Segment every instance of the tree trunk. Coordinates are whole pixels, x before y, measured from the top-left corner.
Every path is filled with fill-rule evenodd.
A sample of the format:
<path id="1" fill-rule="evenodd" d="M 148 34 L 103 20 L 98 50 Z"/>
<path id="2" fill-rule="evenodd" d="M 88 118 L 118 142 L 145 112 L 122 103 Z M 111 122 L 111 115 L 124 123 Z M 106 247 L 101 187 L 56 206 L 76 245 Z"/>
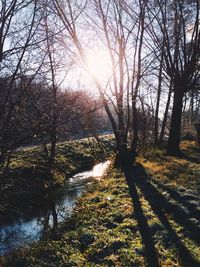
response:
<path id="1" fill-rule="evenodd" d="M 192 124 L 193 126 L 195 116 L 194 115 L 194 92 L 192 89 L 190 99 L 190 119 L 189 117 L 190 121 L 190 128 L 192 128 Z"/>
<path id="2" fill-rule="evenodd" d="M 118 133 L 116 136 L 117 151 L 115 161 L 115 166 L 120 167 L 123 169 L 124 169 L 131 164 L 131 161 L 130 152 L 127 147 L 127 134 L 125 133 Z"/>
<path id="3" fill-rule="evenodd" d="M 131 141 L 131 151 L 130 153 L 133 160 L 135 160 L 137 153 L 138 139 L 139 141 L 138 130 L 138 117 L 136 105 L 136 100 L 137 96 L 135 95 L 133 100 L 132 103 L 133 101 L 132 112 L 132 117 L 133 115 L 132 123 L 133 133 L 133 137 Z"/>
<path id="4" fill-rule="evenodd" d="M 181 88 L 177 87 L 179 88 L 174 88 L 174 99 L 172 113 L 170 130 L 167 148 L 167 153 L 171 155 L 178 155 L 182 152 L 180 150 L 180 146 L 181 126 L 182 109 L 183 105 L 183 98 L 184 94 L 182 89 L 181 91 Z"/>
<path id="5" fill-rule="evenodd" d="M 198 147 L 199 146 L 200 148 L 200 122 L 195 124 L 197 135 L 196 142 Z"/>
<path id="6" fill-rule="evenodd" d="M 55 207 L 55 203 L 53 201 L 52 203 L 51 209 L 53 220 L 53 229 L 55 230 L 57 228 L 58 222 L 58 217 L 57 212 Z"/>
<path id="7" fill-rule="evenodd" d="M 163 139 L 165 131 L 167 121 L 169 108 L 171 99 L 172 88 L 172 84 L 170 84 L 170 87 L 168 95 L 167 103 L 165 109 L 164 117 L 163 119 L 162 126 L 159 138 L 159 143 L 160 145 L 163 141 Z"/>
<path id="8" fill-rule="evenodd" d="M 159 125 L 158 120 L 159 122 L 159 114 L 160 102 L 161 94 L 162 78 L 163 62 L 163 55 L 162 53 L 161 58 L 159 71 L 158 82 L 158 88 L 157 97 L 156 106 L 155 115 L 154 132 L 154 144 L 157 145 L 158 143 L 158 139 Z"/>
<path id="9" fill-rule="evenodd" d="M 56 134 L 56 128 L 55 123 L 56 125 L 56 119 L 55 121 L 54 119 L 53 124 L 51 131 L 51 138 L 50 153 L 48 165 L 48 169 L 50 177 L 50 179 L 53 179 L 52 172 L 54 169 L 55 162 L 56 150 L 56 145 L 57 141 Z"/>

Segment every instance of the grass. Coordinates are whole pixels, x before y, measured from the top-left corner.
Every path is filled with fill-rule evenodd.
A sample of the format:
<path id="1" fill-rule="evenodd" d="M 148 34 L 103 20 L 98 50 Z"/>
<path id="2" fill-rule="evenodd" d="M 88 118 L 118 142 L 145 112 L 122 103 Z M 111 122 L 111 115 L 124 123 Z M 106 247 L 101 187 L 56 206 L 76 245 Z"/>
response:
<path id="1" fill-rule="evenodd" d="M 200 212 L 198 204 L 199 198 L 197 194 L 199 190 L 199 151 L 192 143 L 184 142 L 182 147 L 190 158 L 174 158 L 166 156 L 163 150 L 153 149 L 140 158 L 134 168 L 128 173 L 133 181 L 130 193 L 123 173 L 116 169 L 110 168 L 104 178 L 99 181 L 95 181 L 89 186 L 87 192 L 79 200 L 70 220 L 65 222 L 59 227 L 57 239 L 42 241 L 34 244 L 28 249 L 21 250 L 7 259 L 2 259 L 5 265 L 10 266 L 48 267 L 59 266 L 122 266 L 126 267 L 137 266 L 161 266 L 165 267 L 180 266 L 200 266 L 199 227 L 198 217 Z"/>

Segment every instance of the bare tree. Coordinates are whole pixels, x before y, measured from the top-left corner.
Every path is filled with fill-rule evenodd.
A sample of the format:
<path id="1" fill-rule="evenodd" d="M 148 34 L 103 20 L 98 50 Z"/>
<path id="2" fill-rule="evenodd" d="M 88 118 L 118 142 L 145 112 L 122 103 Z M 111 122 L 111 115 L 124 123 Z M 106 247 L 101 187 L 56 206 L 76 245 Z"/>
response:
<path id="1" fill-rule="evenodd" d="M 155 46 L 154 49 L 158 51 L 158 54 L 162 54 L 164 62 L 164 68 L 172 84 L 174 98 L 171 119 L 171 125 L 169 135 L 167 150 L 169 154 L 175 155 L 180 153 L 181 118 L 183 103 L 183 98 L 186 92 L 190 91 L 199 75 L 199 66 L 198 66 L 200 51 L 200 39 L 199 16 L 199 1 L 197 0 L 188 2 L 184 0 L 172 1 L 163 1 L 157 0 L 155 1 L 149 1 L 149 18 L 152 20 L 149 24 L 148 30 Z M 151 8 L 153 4 L 154 9 Z"/>
<path id="2" fill-rule="evenodd" d="M 0 5 L 0 71 L 1 83 L 0 92 L 1 96 L 0 105 L 0 126 L 1 130 L 0 137 L 0 155 L 2 167 L 6 158 L 9 158 L 11 153 L 16 146 L 18 140 L 16 132 L 12 142 L 7 142 L 8 135 L 6 134 L 12 126 L 16 114 L 18 114 L 17 109 L 19 110 L 19 103 L 23 100 L 22 94 L 18 90 L 21 85 L 21 78 L 29 65 L 29 71 L 34 67 L 30 65 L 31 49 L 34 50 L 33 42 L 37 26 L 36 20 L 38 21 L 39 17 L 36 19 L 37 15 L 37 1 L 19 1 L 13 0 L 11 1 L 2 1 Z M 21 15 L 23 12 L 24 16 Z M 33 64 L 32 60 L 31 64 Z"/>

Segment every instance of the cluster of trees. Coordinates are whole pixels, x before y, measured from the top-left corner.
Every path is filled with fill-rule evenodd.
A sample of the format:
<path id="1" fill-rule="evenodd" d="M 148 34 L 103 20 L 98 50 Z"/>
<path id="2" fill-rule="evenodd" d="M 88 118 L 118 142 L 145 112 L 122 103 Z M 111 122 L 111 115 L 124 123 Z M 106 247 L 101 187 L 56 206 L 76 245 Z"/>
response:
<path id="1" fill-rule="evenodd" d="M 69 58 L 69 63 L 64 65 L 60 59 L 63 55 L 59 53 L 58 42 L 55 38 L 56 37 L 55 28 L 52 23 L 52 18 L 44 7 L 44 3 L 37 1 L 6 1 L 0 2 L 0 130 L 0 166 L 4 171 L 8 168 L 12 154 L 16 148 L 24 145 L 37 144 L 42 144 L 47 159 L 49 172 L 52 172 L 55 157 L 57 141 L 70 139 L 75 137 L 79 138 L 83 136 L 95 135 L 110 128 L 109 122 L 106 117 L 103 107 L 98 98 L 94 99 L 90 94 L 82 90 L 72 90 L 62 82 L 63 77 L 56 79 L 60 74 L 62 67 L 66 69 L 62 72 L 62 76 L 66 76 L 73 63 Z M 51 28 L 49 28 L 48 21 L 49 17 L 51 20 Z"/>
<path id="2" fill-rule="evenodd" d="M 56 102 L 55 104 L 52 92 L 52 87 L 47 85 L 45 81 L 32 79 L 33 77 L 22 76 L 17 78 L 12 88 L 14 91 L 10 96 L 6 104 L 6 111 L 1 119 L 1 124 L 2 126 L 0 147 L 1 149 L 1 162 L 4 166 L 6 160 L 8 165 L 10 157 L 15 149 L 21 146 L 37 144 L 42 144 L 48 156 L 47 144 L 51 143 L 52 147 L 56 146 L 57 141 L 70 140 L 68 139 L 86 137 L 91 135 L 96 136 L 99 132 L 101 133 L 110 128 L 107 118 L 100 101 L 88 95 L 86 91 L 61 90 L 57 90 L 56 95 Z M 10 77 L 0 80 L 0 87 L 5 89 L 1 91 L 0 107 L 4 103 L 9 86 Z"/>
<path id="3" fill-rule="evenodd" d="M 189 1 L 185 0 L 171 1 L 161 0 L 119 1 L 105 1 L 101 0 L 87 1 L 80 1 L 75 3 L 58 0 L 54 0 L 52 4 L 46 4 L 57 15 L 66 34 L 74 46 L 83 63 L 87 68 L 87 52 L 86 37 L 81 35 L 79 26 L 82 21 L 90 35 L 91 30 L 102 47 L 108 51 L 112 65 L 113 73 L 108 82 L 110 90 L 109 94 L 92 73 L 90 74 L 98 90 L 112 125 L 116 140 L 119 158 L 126 161 L 135 158 L 139 138 L 138 131 L 138 108 L 149 104 L 148 98 L 154 89 L 154 98 L 152 106 L 155 118 L 155 124 L 154 131 L 155 143 L 162 140 L 164 134 L 170 103 L 172 102 L 171 118 L 167 150 L 169 154 L 176 155 L 180 153 L 181 120 L 184 100 L 191 92 L 196 93 L 199 88 L 199 65 L 200 45 L 199 0 Z M 160 138 L 158 138 L 159 130 L 159 120 L 160 106 L 165 93 L 167 99 Z M 114 109 L 107 104 L 110 97 Z M 92 9 L 94 16 L 89 15 Z"/>
<path id="4" fill-rule="evenodd" d="M 180 145 L 182 112 L 190 114 L 189 118 L 192 123 L 197 119 L 199 112 L 200 30 L 199 0 L 93 0 L 66 1 L 62 0 L 3 0 L 0 5 L 0 95 L 1 99 L 0 110 L 0 150 L 1 163 L 8 156 L 7 151 L 11 151 L 16 148 L 20 139 L 38 136 L 44 145 L 50 141 L 50 149 L 46 149 L 50 171 L 53 167 L 56 144 L 59 135 L 64 139 L 71 126 L 72 119 L 81 129 L 85 125 L 95 134 L 97 125 L 104 123 L 108 126 L 105 118 L 101 119 L 97 110 L 104 108 L 107 114 L 115 136 L 118 159 L 123 164 L 135 159 L 139 143 L 143 143 L 151 136 L 155 144 L 161 143 L 166 133 L 168 136 L 167 152 L 173 155 L 180 154 Z M 71 70 L 77 62 L 85 69 L 99 94 L 98 100 L 91 100 L 87 93 L 82 92 L 61 91 L 62 81 L 68 79 Z M 89 67 L 87 55 L 94 47 L 106 51 L 112 68 L 112 74 L 103 81 L 99 80 Z M 88 114 L 88 118 L 84 121 L 82 114 Z M 78 123 L 73 118 L 80 118 Z"/>

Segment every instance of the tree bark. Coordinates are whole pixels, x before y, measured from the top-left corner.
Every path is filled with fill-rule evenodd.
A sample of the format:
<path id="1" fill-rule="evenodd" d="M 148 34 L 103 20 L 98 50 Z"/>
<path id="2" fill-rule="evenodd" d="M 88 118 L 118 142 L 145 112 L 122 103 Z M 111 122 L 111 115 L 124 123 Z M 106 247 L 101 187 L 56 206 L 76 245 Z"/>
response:
<path id="1" fill-rule="evenodd" d="M 128 150 L 127 143 L 127 134 L 125 133 L 119 133 L 119 131 L 116 135 L 117 152 L 116 155 L 115 162 L 115 166 L 120 167 L 123 169 L 124 169 L 129 166 L 130 166 L 131 162 L 130 151 Z"/>
<path id="2" fill-rule="evenodd" d="M 182 113 L 184 90 L 175 87 L 174 90 L 174 98 L 173 107 L 172 111 L 171 124 L 168 141 L 167 149 L 167 153 L 171 155 L 178 155 L 182 152 L 180 150 L 180 146 L 181 126 L 181 121 Z"/>

